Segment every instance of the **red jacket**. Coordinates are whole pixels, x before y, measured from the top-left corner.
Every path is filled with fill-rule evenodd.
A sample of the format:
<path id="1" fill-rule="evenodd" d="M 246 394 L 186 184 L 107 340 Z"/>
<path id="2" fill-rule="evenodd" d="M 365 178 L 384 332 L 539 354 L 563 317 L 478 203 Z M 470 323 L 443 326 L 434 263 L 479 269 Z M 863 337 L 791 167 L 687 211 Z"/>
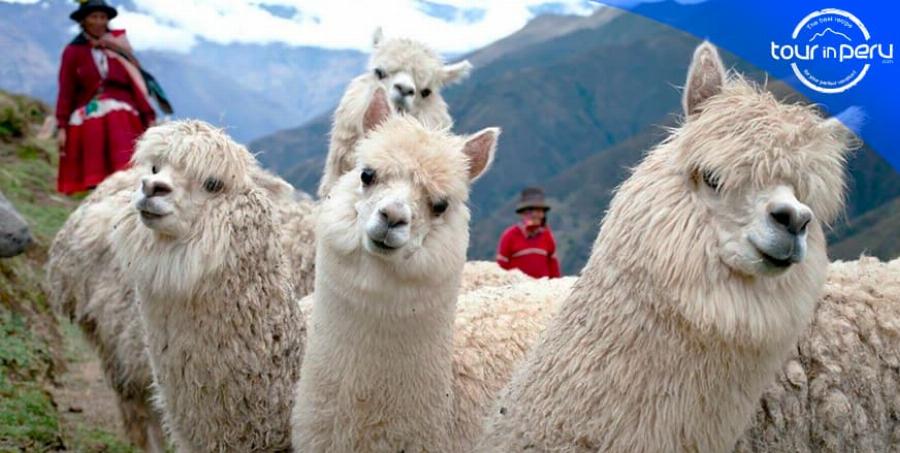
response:
<path id="1" fill-rule="evenodd" d="M 77 39 L 65 47 L 63 53 L 59 76 L 59 92 L 56 109 L 56 118 L 60 129 L 67 126 L 72 112 L 88 103 L 102 87 L 102 97 L 123 101 L 133 106 L 139 113 L 145 128 L 155 119 L 155 112 L 144 96 L 135 93 L 139 88 L 135 86 L 128 72 L 120 62 L 112 58 L 108 59 L 108 74 L 106 79 L 102 79 L 91 54 L 91 45 L 84 40 Z M 121 29 L 112 33 L 122 33 Z"/>
<path id="2" fill-rule="evenodd" d="M 531 236 L 526 235 L 525 227 L 521 224 L 517 224 L 508 228 L 501 236 L 497 253 L 497 262 L 502 268 L 507 269 L 517 268 L 530 276 L 537 278 L 545 277 L 556 278 L 560 277 L 560 269 L 558 260 L 555 255 L 556 249 L 555 241 L 549 226 L 542 227 L 533 232 Z"/>

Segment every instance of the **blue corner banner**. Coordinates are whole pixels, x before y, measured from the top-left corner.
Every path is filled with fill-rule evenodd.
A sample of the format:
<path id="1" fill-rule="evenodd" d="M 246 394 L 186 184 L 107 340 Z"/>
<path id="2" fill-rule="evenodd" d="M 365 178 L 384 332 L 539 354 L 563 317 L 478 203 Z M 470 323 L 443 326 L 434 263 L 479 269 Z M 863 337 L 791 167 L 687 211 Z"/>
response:
<path id="1" fill-rule="evenodd" d="M 895 51 L 900 50 L 900 1 L 761 0 L 685 0 L 677 1 L 603 0 L 599 3 L 627 10 L 690 33 L 732 53 L 768 72 L 769 76 L 783 81 L 840 119 L 900 172 L 900 62 L 896 61 Z"/>

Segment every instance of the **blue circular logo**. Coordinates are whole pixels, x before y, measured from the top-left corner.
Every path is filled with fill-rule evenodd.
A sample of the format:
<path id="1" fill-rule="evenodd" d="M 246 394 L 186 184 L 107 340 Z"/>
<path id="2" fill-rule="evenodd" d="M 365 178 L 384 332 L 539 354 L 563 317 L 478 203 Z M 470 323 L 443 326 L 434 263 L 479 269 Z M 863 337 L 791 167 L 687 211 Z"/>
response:
<path id="1" fill-rule="evenodd" d="M 858 84 L 866 75 L 873 63 L 893 62 L 893 44 L 885 44 L 874 41 L 865 25 L 855 15 L 843 10 L 830 8 L 813 12 L 802 19 L 797 25 L 792 34 L 792 42 L 788 44 L 771 43 L 771 55 L 773 59 L 789 61 L 794 74 L 805 86 L 816 91 L 830 94 L 843 92 Z"/>

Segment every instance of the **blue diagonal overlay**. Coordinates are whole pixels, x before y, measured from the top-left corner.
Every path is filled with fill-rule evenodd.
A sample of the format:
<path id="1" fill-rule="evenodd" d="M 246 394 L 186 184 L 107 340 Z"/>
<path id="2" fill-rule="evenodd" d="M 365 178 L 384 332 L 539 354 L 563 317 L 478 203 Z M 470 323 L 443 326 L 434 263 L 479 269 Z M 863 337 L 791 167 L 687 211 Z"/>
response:
<path id="1" fill-rule="evenodd" d="M 676 1 L 604 0 L 600 3 L 634 12 L 708 40 L 768 72 L 770 77 L 782 80 L 833 115 L 838 116 L 896 169 L 900 172 L 900 120 L 900 64 L 897 60 L 900 47 L 900 2 L 890 1 L 761 0 L 747 1 L 740 0 Z"/>

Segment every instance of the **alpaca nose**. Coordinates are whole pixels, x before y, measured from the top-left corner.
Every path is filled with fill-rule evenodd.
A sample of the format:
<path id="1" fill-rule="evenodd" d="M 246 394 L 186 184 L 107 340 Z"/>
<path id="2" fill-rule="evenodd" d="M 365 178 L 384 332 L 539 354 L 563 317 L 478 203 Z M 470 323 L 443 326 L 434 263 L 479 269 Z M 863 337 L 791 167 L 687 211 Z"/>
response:
<path id="1" fill-rule="evenodd" d="M 405 208 L 405 207 L 399 204 L 389 204 L 391 205 L 384 206 L 379 209 L 379 214 L 384 223 L 389 229 L 396 228 L 408 225 L 409 221 L 409 217 Z"/>
<path id="2" fill-rule="evenodd" d="M 415 89 L 413 86 L 403 83 L 394 83 L 394 89 L 400 93 L 400 95 L 404 97 L 413 95 L 415 93 Z"/>
<path id="3" fill-rule="evenodd" d="M 155 180 L 147 181 L 149 180 L 142 180 L 142 190 L 144 194 L 147 198 L 157 197 L 161 197 L 167 195 L 172 192 L 172 187 L 167 183 L 163 181 Z"/>
<path id="4" fill-rule="evenodd" d="M 796 236 L 804 233 L 812 217 L 812 214 L 808 207 L 785 203 L 775 203 L 769 206 L 769 216 L 776 225 L 791 234 Z"/>

